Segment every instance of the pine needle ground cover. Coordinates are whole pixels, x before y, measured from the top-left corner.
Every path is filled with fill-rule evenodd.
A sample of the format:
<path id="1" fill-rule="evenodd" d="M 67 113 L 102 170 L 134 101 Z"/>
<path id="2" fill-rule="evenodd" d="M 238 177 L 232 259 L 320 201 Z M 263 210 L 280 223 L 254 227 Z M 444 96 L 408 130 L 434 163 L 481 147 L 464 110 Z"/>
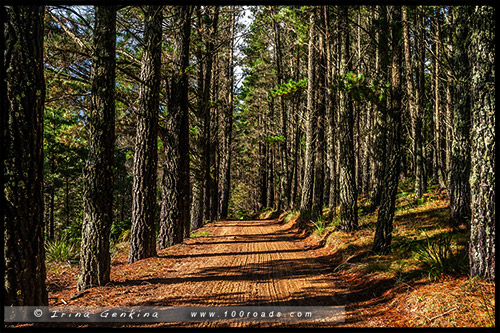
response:
<path id="1" fill-rule="evenodd" d="M 317 221 L 311 221 L 309 225 L 301 229 L 306 242 L 316 249 L 319 257 L 327 255 L 334 271 L 343 277 L 346 282 L 351 285 L 351 292 L 346 296 L 347 316 L 346 326 L 389 327 L 490 327 L 495 326 L 495 284 L 476 278 L 469 278 L 467 247 L 469 232 L 464 229 L 453 230 L 448 227 L 449 209 L 445 191 L 432 186 L 419 201 L 413 198 L 413 192 L 400 190 L 397 197 L 391 252 L 382 255 L 371 252 L 377 217 L 377 212 L 369 212 L 370 200 L 361 198 L 359 206 L 360 229 L 352 233 L 347 233 L 337 230 L 334 216 L 331 223 L 318 234 Z"/>
<path id="2" fill-rule="evenodd" d="M 377 211 L 369 212 L 369 202 L 361 198 L 359 202 L 360 228 L 351 234 L 336 230 L 335 219 L 329 224 L 326 214 L 314 221 L 301 221 L 302 228 L 298 228 L 299 212 L 282 213 L 277 220 L 266 220 L 274 211 L 262 215 L 263 223 L 275 223 L 291 233 L 304 248 L 312 253 L 315 260 L 322 263 L 339 288 L 331 291 L 346 308 L 346 322 L 334 326 L 360 327 L 495 327 L 495 284 L 477 278 L 469 279 L 466 249 L 468 230 L 452 230 L 447 227 L 448 209 L 444 191 L 433 188 L 424 195 L 422 200 L 415 200 L 411 192 L 400 191 L 398 195 L 391 251 L 383 255 L 371 253 Z M 173 267 L 193 255 L 189 247 L 221 239 L 218 233 L 222 228 L 216 223 L 211 223 L 194 232 L 191 238 L 182 243 L 158 252 L 159 256 L 131 264 L 127 264 L 128 242 L 119 242 L 114 245 L 112 263 L 111 282 L 108 286 L 92 288 L 80 298 L 76 289 L 78 266 L 74 261 L 58 262 L 48 262 L 48 286 L 51 306 L 65 304 L 83 306 L 138 304 L 150 304 L 152 298 L 157 297 L 161 286 L 170 282 L 165 276 L 174 274 Z M 191 300 L 187 298 L 168 300 L 181 305 Z M 239 242 L 238 237 L 228 235 L 228 240 Z M 147 325 L 153 327 L 171 325 L 163 323 Z M 188 323 L 183 326 L 196 326 L 201 324 Z"/>

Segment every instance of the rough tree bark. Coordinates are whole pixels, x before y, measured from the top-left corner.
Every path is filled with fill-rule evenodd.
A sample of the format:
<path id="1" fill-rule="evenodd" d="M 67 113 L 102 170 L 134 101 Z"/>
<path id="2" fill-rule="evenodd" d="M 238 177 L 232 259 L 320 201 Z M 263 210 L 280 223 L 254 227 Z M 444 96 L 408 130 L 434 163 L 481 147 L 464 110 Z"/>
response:
<path id="1" fill-rule="evenodd" d="M 471 276 L 479 276 L 495 281 L 495 244 L 496 240 L 495 189 L 495 57 L 495 8 L 485 6 L 476 6 L 472 18 L 472 24 L 471 45 L 469 53 L 472 57 L 472 87 L 473 91 L 472 110 L 472 145 L 471 149 L 472 166 L 470 183 L 471 187 L 471 235 L 469 251 L 470 271 Z"/>
<path id="2" fill-rule="evenodd" d="M 210 103 L 214 84 L 213 79 L 213 75 L 214 63 L 216 63 L 216 57 L 215 46 L 217 33 L 219 12 L 219 7 L 215 6 L 211 11 L 213 13 L 207 13 L 205 19 L 212 24 L 206 27 L 210 32 L 208 35 L 205 47 L 206 49 L 204 67 L 204 74 L 201 98 L 200 112 L 203 119 L 202 133 L 203 141 L 200 143 L 203 145 L 201 158 L 202 160 L 203 184 L 201 188 L 203 200 L 203 217 L 202 224 L 208 220 L 213 221 L 216 217 L 213 210 L 214 204 L 214 192 L 216 184 L 215 181 L 213 148 L 215 133 L 212 137 L 212 115 Z M 204 9 L 209 11 L 209 8 Z"/>
<path id="3" fill-rule="evenodd" d="M 137 125 L 133 173 L 132 210 L 132 222 L 129 257 L 128 262 L 132 263 L 138 260 L 156 256 L 156 251 L 157 185 L 158 143 L 157 145 L 159 104 L 160 92 L 162 25 L 162 6 L 146 6 L 145 11 L 145 23 L 144 46 L 141 69 L 141 81 L 139 91 L 139 108 L 137 114 Z"/>
<path id="4" fill-rule="evenodd" d="M 425 47 L 424 41 L 426 28 L 422 26 L 424 18 L 422 13 L 418 12 L 415 15 L 415 25 L 419 31 L 417 40 L 415 43 L 415 50 L 417 66 L 416 67 L 416 79 L 417 85 L 413 92 L 416 96 L 416 104 L 414 104 L 412 119 L 412 128 L 413 144 L 412 149 L 414 165 L 415 181 L 415 198 L 420 199 L 423 195 L 425 191 L 425 176 L 424 149 L 423 145 L 424 141 L 424 123 L 425 111 L 424 107 L 425 97 L 425 79 L 424 75 Z M 411 74 L 411 61 L 408 65 L 410 66 L 408 69 Z"/>
<path id="5" fill-rule="evenodd" d="M 374 109 L 374 122 L 373 157 L 373 181 L 370 210 L 374 211 L 379 206 L 383 184 L 384 172 L 384 165 L 386 154 L 385 144 L 386 138 L 386 115 L 387 109 L 386 100 L 384 99 L 380 102 L 375 104 Z M 381 5 L 375 19 L 381 21 L 381 26 L 377 36 L 376 67 L 377 76 L 382 82 L 386 82 L 388 74 L 386 71 L 389 66 L 388 44 L 389 42 L 388 38 L 387 7 Z"/>
<path id="6" fill-rule="evenodd" d="M 316 7 L 316 17 L 318 28 L 318 38 L 317 47 L 318 51 L 317 62 L 317 87 L 315 90 L 315 98 L 317 102 L 316 121 L 315 157 L 313 198 L 312 201 L 312 212 L 314 217 L 321 216 L 322 212 L 324 185 L 325 179 L 324 175 L 325 171 L 324 159 L 325 143 L 325 120 L 325 98 L 326 94 L 325 87 L 325 60 L 326 62 L 324 43 L 324 27 L 322 18 L 321 7 Z"/>
<path id="7" fill-rule="evenodd" d="M 190 226 L 190 187 L 188 106 L 188 79 L 185 70 L 189 64 L 189 53 L 191 20 L 192 7 L 188 6 L 175 6 L 176 16 L 175 26 L 179 29 L 174 38 L 174 48 L 177 52 L 173 60 L 173 64 L 167 117 L 165 127 L 160 128 L 160 134 L 164 149 L 165 159 L 163 166 L 163 174 L 161 183 L 162 195 L 160 218 L 160 229 L 158 243 L 158 248 L 162 249 L 172 245 L 180 243 L 189 232 Z"/>
<path id="8" fill-rule="evenodd" d="M 110 271 L 109 237 L 113 216 L 113 187 L 114 182 L 113 171 L 114 164 L 115 122 L 115 82 L 116 6 L 95 6 L 94 51 L 91 73 L 91 105 L 87 118 L 87 124 L 89 129 L 88 158 L 84 170 L 83 215 L 80 268 L 77 286 L 79 290 L 104 285 L 109 282 Z"/>
<path id="9" fill-rule="evenodd" d="M 314 11 L 310 13 L 309 22 L 310 26 L 309 31 L 308 58 L 308 63 L 307 70 L 308 76 L 307 99 L 307 105 L 305 113 L 305 148 L 304 169 L 302 187 L 302 192 L 300 208 L 300 215 L 307 218 L 311 213 L 314 175 L 314 122 L 316 113 L 315 110 L 314 96 L 315 68 L 315 29 L 315 15 Z"/>
<path id="10" fill-rule="evenodd" d="M 454 56 L 455 74 L 454 88 L 453 91 L 455 108 L 452 121 L 452 137 L 449 179 L 450 207 L 450 226 L 455 227 L 462 225 L 467 225 L 470 217 L 470 187 L 469 183 L 470 165 L 471 162 L 470 157 L 470 109 L 471 105 L 470 98 L 470 68 L 467 45 L 469 41 L 467 20 L 470 15 L 470 10 L 466 7 L 457 7 L 455 12 L 456 16 L 455 25 L 455 52 Z"/>
<path id="11" fill-rule="evenodd" d="M 384 170 L 384 179 L 379 210 L 377 218 L 377 224 L 372 251 L 382 253 L 388 251 L 392 238 L 393 220 L 395 208 L 395 204 L 400 168 L 401 143 L 400 145 L 402 104 L 401 101 L 402 94 L 401 71 L 401 50 L 400 43 L 402 27 L 401 24 L 401 12 L 399 6 L 394 6 L 392 10 L 392 16 L 391 23 L 392 27 L 391 54 L 391 86 L 390 107 L 387 111 L 387 159 Z"/>
<path id="12" fill-rule="evenodd" d="M 336 159 L 336 129 L 334 100 L 335 96 L 332 85 L 333 77 L 335 73 L 335 69 L 332 58 L 332 41 L 334 40 L 330 33 L 330 15 L 328 6 L 323 7 L 324 13 L 326 42 L 325 46 L 326 60 L 326 89 L 325 112 L 326 132 L 327 148 L 326 155 L 328 166 L 330 182 L 329 187 L 328 205 L 329 209 L 329 220 L 332 221 L 335 214 L 338 198 L 338 187 L 335 185 L 338 183 L 336 169 L 337 160 Z"/>
<path id="13" fill-rule="evenodd" d="M 45 286 L 46 271 L 45 266 L 43 207 L 43 119 L 45 92 L 45 85 L 43 67 L 44 6 L 2 6 L 1 11 L 3 31 L 4 51 L 2 78 L 2 124 L 1 144 L 3 193 L 1 202 L 4 228 L 4 306 L 21 306 L 48 305 L 48 298 Z"/>
<path id="14" fill-rule="evenodd" d="M 354 123 L 352 102 L 348 96 L 347 91 L 340 91 L 339 96 L 339 156 L 340 172 L 339 176 L 340 190 L 340 229 L 346 232 L 350 232 L 356 230 L 358 226 L 357 191 L 355 175 L 355 164 L 353 131 Z M 339 6 L 339 14 L 340 20 L 339 35 L 341 48 L 340 53 L 340 77 L 345 78 L 350 69 L 348 6 Z"/>
<path id="15" fill-rule="evenodd" d="M 235 19 L 236 13 L 236 8 L 233 6 L 231 10 L 229 45 L 227 65 L 227 105 L 225 106 L 224 119 L 224 125 L 223 148 L 221 166 L 221 173 L 222 177 L 221 181 L 220 212 L 220 217 L 224 219 L 228 217 L 228 210 L 231 180 L 232 136 L 233 118 L 234 98 L 234 40 Z"/>

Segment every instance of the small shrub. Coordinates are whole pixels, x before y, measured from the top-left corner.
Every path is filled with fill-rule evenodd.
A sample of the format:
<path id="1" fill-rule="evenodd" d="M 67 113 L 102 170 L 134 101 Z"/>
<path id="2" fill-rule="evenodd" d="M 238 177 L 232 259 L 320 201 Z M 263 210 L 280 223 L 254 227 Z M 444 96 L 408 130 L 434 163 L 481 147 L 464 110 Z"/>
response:
<path id="1" fill-rule="evenodd" d="M 117 239 L 118 242 L 126 242 L 130 241 L 131 234 L 131 230 L 129 229 L 125 230 L 123 230 L 120 235 Z"/>
<path id="2" fill-rule="evenodd" d="M 249 219 L 251 218 L 251 214 L 246 210 L 243 210 L 235 212 L 232 216 L 233 217 L 239 220 Z"/>
<path id="3" fill-rule="evenodd" d="M 362 272 L 366 274 L 375 273 L 377 272 L 380 273 L 389 271 L 391 266 L 389 262 L 376 260 L 372 260 L 365 263 L 360 264 L 359 267 Z"/>
<path id="4" fill-rule="evenodd" d="M 336 216 L 335 214 L 332 220 L 332 225 L 336 227 L 340 226 L 341 221 L 340 218 L 340 214 L 336 214 Z"/>
<path id="5" fill-rule="evenodd" d="M 270 219 L 275 218 L 279 216 L 280 212 L 271 207 L 268 207 L 263 210 L 258 214 L 257 219 Z"/>
<path id="6" fill-rule="evenodd" d="M 79 223 L 76 224 L 67 226 L 63 231 L 63 235 L 62 239 L 72 244 L 80 244 L 81 240 L 82 229 L 82 225 Z"/>
<path id="7" fill-rule="evenodd" d="M 318 235 L 319 236 L 323 234 L 326 228 L 326 222 L 322 217 L 318 217 L 317 221 L 315 223 L 314 221 L 312 222 L 314 226 L 314 233 Z"/>
<path id="8" fill-rule="evenodd" d="M 79 259 L 79 250 L 77 246 L 73 243 L 65 239 L 58 240 L 48 241 L 45 243 L 46 259 L 50 262 L 63 262 L 68 261 L 71 263 L 77 263 Z"/>
<path id="9" fill-rule="evenodd" d="M 124 232 L 131 229 L 131 218 L 127 218 L 126 220 L 114 222 L 111 227 L 110 234 L 111 241 L 112 240 L 119 240 L 122 236 Z"/>
<path id="10" fill-rule="evenodd" d="M 464 250 L 459 250 L 450 234 L 446 233 L 445 235 L 432 240 L 426 235 L 426 240 L 417 250 L 417 256 L 422 262 L 423 270 L 427 273 L 429 278 L 436 280 L 443 275 L 457 273 L 463 273 L 467 266 L 467 255 Z"/>

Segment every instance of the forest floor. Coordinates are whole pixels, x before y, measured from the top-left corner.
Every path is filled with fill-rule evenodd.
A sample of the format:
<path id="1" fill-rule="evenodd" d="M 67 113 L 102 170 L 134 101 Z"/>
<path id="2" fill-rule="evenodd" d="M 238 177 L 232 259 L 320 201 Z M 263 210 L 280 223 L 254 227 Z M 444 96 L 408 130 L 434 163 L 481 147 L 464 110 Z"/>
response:
<path id="1" fill-rule="evenodd" d="M 117 245 L 112 262 L 111 281 L 107 286 L 92 288 L 75 299 L 78 265 L 59 263 L 48 263 L 48 276 L 49 302 L 51 306 L 258 306 L 345 306 L 345 322 L 331 323 L 302 322 L 284 323 L 212 321 L 206 322 L 133 324 L 99 324 L 111 327 L 163 327 L 167 326 L 208 327 L 268 327 L 463 327 L 495 327 L 495 284 L 478 279 L 469 279 L 465 273 L 442 274 L 434 277 L 422 270 L 421 259 L 415 253 L 429 240 L 448 231 L 443 222 L 447 209 L 446 201 L 432 193 L 427 193 L 423 200 L 418 203 L 406 196 L 399 196 L 397 208 L 392 252 L 385 255 L 374 254 L 370 250 L 377 213 L 367 213 L 360 207 L 360 229 L 352 234 L 343 234 L 330 225 L 320 232 L 299 228 L 300 222 L 291 215 L 257 220 L 227 220 L 208 224 L 192 233 L 183 243 L 158 252 L 158 257 L 142 260 L 132 264 L 127 263 L 128 243 L 124 242 Z M 43 327 L 93 327 L 93 324 L 37 324 Z M 467 236 L 466 231 L 459 232 L 456 236 L 458 246 Z"/>

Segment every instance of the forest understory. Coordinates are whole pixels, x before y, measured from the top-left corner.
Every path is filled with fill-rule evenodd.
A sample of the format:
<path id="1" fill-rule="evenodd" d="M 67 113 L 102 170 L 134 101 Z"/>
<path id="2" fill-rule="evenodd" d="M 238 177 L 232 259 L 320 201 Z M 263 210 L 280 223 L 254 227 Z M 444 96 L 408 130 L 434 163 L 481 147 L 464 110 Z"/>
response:
<path id="1" fill-rule="evenodd" d="M 360 229 L 351 235 L 338 231 L 332 223 L 320 228 L 318 223 L 300 221 L 299 214 L 268 210 L 253 220 L 224 220 L 208 224 L 192 232 L 190 238 L 179 244 L 158 252 L 158 257 L 146 259 L 132 264 L 127 263 L 129 245 L 127 241 L 116 243 L 112 259 L 111 282 L 106 286 L 87 289 L 82 296 L 76 289 L 78 266 L 69 262 L 47 262 L 47 281 L 50 307 L 67 306 L 89 307 L 98 306 L 216 306 L 241 305 L 346 305 L 345 323 L 226 322 L 222 321 L 177 323 L 131 324 L 112 323 L 87 324 L 51 323 L 49 327 L 112 327 L 389 327 L 495 327 L 495 284 L 478 278 L 469 278 L 467 274 L 466 254 L 467 230 L 450 231 L 446 223 L 449 213 L 444 191 L 434 188 L 427 191 L 419 202 L 403 189 L 398 196 L 396 207 L 394 241 L 390 253 L 383 255 L 372 253 L 371 246 L 377 212 L 366 213 L 367 207 L 360 198 Z M 426 251 L 437 256 L 445 248 L 446 236 L 450 234 L 451 252 L 443 254 L 441 263 L 425 255 Z M 17 325 L 17 327 L 48 327 L 48 324 Z"/>

